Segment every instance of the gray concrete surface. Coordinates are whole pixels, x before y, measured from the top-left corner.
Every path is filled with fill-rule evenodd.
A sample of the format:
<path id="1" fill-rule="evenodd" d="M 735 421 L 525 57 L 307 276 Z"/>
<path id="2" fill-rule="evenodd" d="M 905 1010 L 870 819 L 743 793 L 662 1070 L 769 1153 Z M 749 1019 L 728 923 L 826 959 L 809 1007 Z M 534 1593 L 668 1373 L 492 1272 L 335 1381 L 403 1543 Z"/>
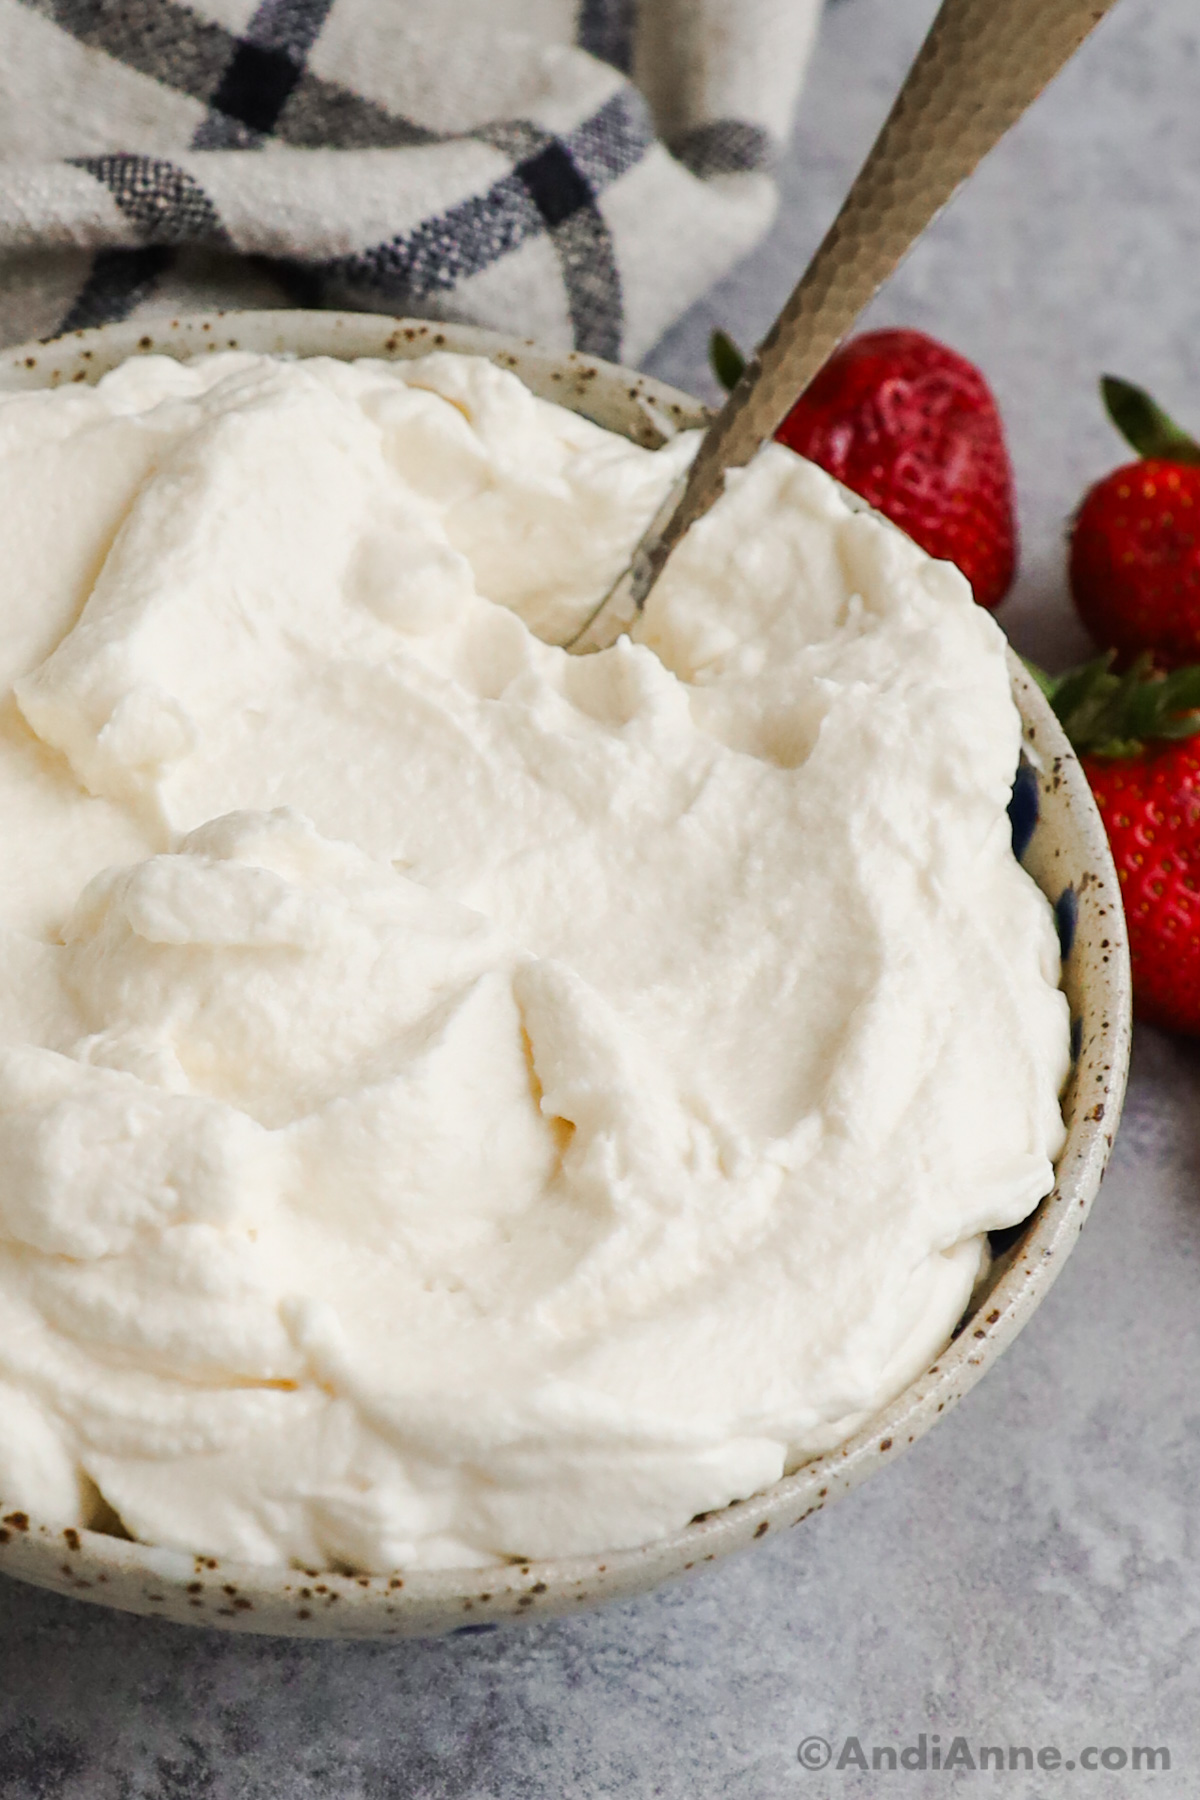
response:
<path id="1" fill-rule="evenodd" d="M 685 1586 L 586 1617 L 505 1635 L 382 1648 L 239 1641 L 110 1615 L 0 1583 L 0 1800 L 386 1800 L 795 1799 L 992 1792 L 1014 1797 L 1200 1795 L 1200 1732 L 1194 1667 L 1200 1636 L 1200 1047 L 1139 1032 L 1128 1110 L 1109 1179 L 1078 1251 L 1039 1316 L 975 1394 L 900 1465 L 803 1528 Z M 1087 481 L 1118 459 L 1094 392 L 1103 367 L 1144 380 L 1200 427 L 1200 17 L 1192 0 L 1122 0 L 1113 18 L 914 255 L 872 316 L 928 327 L 980 360 L 1008 419 L 1019 474 L 1025 551 L 1022 581 L 1004 617 L 1019 646 L 1060 664 L 1084 647 L 1063 593 L 1062 525 Z M 933 9 L 932 0 L 838 0 L 827 21 L 771 242 L 673 332 L 650 360 L 655 372 L 698 389 L 708 328 L 719 320 L 748 343 L 764 328 L 830 215 Z M 1087 1748 L 1168 1747 L 1171 1770 L 838 1771 L 844 1743 L 915 1748 L 920 1732 L 941 1742 L 1057 1749 L 1065 1765 Z M 823 1772 L 802 1767 L 796 1747 L 812 1735 L 829 1740 L 835 1762 Z"/>

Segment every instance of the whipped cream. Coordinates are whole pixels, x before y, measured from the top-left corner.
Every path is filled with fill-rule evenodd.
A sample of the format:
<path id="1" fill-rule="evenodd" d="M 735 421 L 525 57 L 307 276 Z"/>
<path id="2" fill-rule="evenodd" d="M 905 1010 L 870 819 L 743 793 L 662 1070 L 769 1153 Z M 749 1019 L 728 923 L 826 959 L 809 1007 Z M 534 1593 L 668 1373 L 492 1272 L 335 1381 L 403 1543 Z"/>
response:
<path id="1" fill-rule="evenodd" d="M 105 1526 L 205 1556 L 365 1570 L 463 1565 L 642 1544 L 755 1489 L 852 1432 L 936 1356 L 985 1266 L 987 1230 L 1020 1221 L 1051 1186 L 1069 1034 L 1050 907 L 1012 857 L 1006 809 L 1020 741 L 1001 634 L 952 567 L 935 563 L 785 448 L 769 447 L 685 539 L 655 592 L 638 641 L 576 659 L 542 641 L 584 621 L 695 446 L 687 435 L 651 453 L 539 399 L 489 362 L 443 354 L 404 364 L 227 356 L 133 360 L 89 389 L 0 396 L 0 940 L 0 1496 L 45 1520 Z"/>

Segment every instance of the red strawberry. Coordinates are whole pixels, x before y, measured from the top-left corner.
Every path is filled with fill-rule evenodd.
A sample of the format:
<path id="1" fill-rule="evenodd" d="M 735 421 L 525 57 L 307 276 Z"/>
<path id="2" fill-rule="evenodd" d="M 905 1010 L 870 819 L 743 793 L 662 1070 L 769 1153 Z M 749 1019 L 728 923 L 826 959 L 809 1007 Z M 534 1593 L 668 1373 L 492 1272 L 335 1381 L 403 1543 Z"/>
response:
<path id="1" fill-rule="evenodd" d="M 1016 558 L 1016 528 L 1012 473 L 996 403 L 980 371 L 956 352 L 915 330 L 884 330 L 849 339 L 826 363 L 776 432 L 777 439 L 818 464 L 892 520 L 932 556 L 956 563 L 971 583 L 977 602 L 991 609 L 1000 603 L 1011 584 Z M 741 355 L 724 334 L 716 334 L 712 348 L 714 369 L 726 383 Z"/>
<path id="2" fill-rule="evenodd" d="M 1075 520 L 1071 537 L 1070 580 L 1077 610 L 1099 644 L 1115 648 L 1121 661 L 1151 649 L 1162 666 L 1177 666 L 1200 659 L 1200 446 L 1177 426 L 1142 390 L 1108 375 L 1100 383 L 1108 415 L 1143 460 L 1121 466 L 1089 490 Z"/>
<path id="3" fill-rule="evenodd" d="M 1139 756 L 1122 760 L 1085 758 L 1084 766 L 1103 816 L 1120 878 L 1130 938 L 1136 1009 L 1139 1018 L 1171 1030 L 1200 1035 L 1200 751 L 1188 742 L 1143 750 Z"/>
<path id="4" fill-rule="evenodd" d="M 1192 666 L 1165 676 L 1155 673 L 1144 655 L 1123 678 L 1113 673 L 1111 653 L 1056 680 L 1039 676 L 1082 761 L 1106 827 L 1121 885 L 1129 933 L 1136 1016 L 1165 1028 L 1200 1036 L 1200 737 L 1200 666 Z"/>

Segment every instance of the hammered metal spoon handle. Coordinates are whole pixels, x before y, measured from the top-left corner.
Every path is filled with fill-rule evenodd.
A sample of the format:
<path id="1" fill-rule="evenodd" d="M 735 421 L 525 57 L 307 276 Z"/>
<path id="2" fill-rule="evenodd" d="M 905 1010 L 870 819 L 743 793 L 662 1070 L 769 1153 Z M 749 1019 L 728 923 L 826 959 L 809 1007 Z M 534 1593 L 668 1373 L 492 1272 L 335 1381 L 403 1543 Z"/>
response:
<path id="1" fill-rule="evenodd" d="M 958 188 L 1070 57 L 1115 0 L 945 0 L 858 178 L 812 261 L 704 438 L 687 480 L 668 499 L 645 534 L 628 569 L 570 647 L 581 651 L 606 647 L 633 623 L 672 548 L 721 493 L 726 469 L 743 466 L 772 434 L 888 276 Z"/>

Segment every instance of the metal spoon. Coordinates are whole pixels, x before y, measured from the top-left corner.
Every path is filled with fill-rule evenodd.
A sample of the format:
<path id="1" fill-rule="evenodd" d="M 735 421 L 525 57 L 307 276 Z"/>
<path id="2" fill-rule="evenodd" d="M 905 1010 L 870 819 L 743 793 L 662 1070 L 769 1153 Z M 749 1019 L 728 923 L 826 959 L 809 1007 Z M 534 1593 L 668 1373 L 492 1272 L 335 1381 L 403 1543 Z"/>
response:
<path id="1" fill-rule="evenodd" d="M 725 470 L 744 465 L 771 435 L 884 281 L 962 183 L 1077 49 L 1115 0 L 944 0 L 870 154 L 815 256 L 707 433 L 689 473 L 668 496 L 635 550 L 631 563 L 569 646 L 578 652 L 606 648 L 635 622 L 674 545 L 722 492 Z"/>

